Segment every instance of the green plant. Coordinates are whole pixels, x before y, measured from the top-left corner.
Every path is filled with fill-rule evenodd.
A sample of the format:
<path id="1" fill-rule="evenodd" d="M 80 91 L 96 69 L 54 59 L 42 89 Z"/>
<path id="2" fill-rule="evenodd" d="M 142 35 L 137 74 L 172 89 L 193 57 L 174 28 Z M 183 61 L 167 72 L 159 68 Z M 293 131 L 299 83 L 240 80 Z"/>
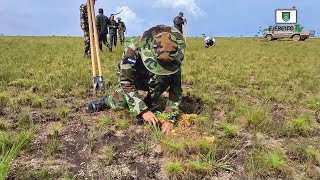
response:
<path id="1" fill-rule="evenodd" d="M 70 111 L 71 110 L 67 107 L 62 107 L 58 109 L 57 112 L 58 116 L 62 119 L 63 119 L 67 118 Z"/>
<path id="2" fill-rule="evenodd" d="M 194 160 L 196 161 L 191 161 L 190 164 L 192 170 L 201 172 L 206 171 L 208 171 L 210 168 L 209 164 L 203 162 L 198 160 Z"/>
<path id="3" fill-rule="evenodd" d="M 162 148 L 170 153 L 173 153 L 179 155 L 183 154 L 185 151 L 185 145 L 183 143 L 179 142 L 175 142 L 171 140 L 163 140 L 161 143 Z"/>
<path id="4" fill-rule="evenodd" d="M 0 179 L 5 179 L 11 166 L 13 160 L 18 154 L 21 150 L 22 150 L 29 144 L 32 137 L 33 133 L 29 131 L 22 131 L 15 138 L 11 147 L 7 149 L 2 147 L 2 158 L 0 162 Z"/>
<path id="5" fill-rule="evenodd" d="M 285 160 L 282 155 L 278 154 L 280 153 L 276 153 L 272 152 L 274 153 L 269 153 L 264 155 L 263 160 L 267 168 L 272 169 L 281 170 L 286 164 Z"/>
<path id="6" fill-rule="evenodd" d="M 101 129 L 109 125 L 110 123 L 110 119 L 106 116 L 102 116 L 101 118 L 100 116 L 99 122 L 99 126 L 98 124 L 99 129 Z"/>
<path id="7" fill-rule="evenodd" d="M 157 111 L 156 110 L 155 114 L 157 117 L 157 118 L 165 120 L 171 120 L 176 119 L 176 117 L 178 114 L 178 112 L 173 112 L 169 113 Z"/>
<path id="8" fill-rule="evenodd" d="M 31 105 L 32 107 L 36 107 L 41 108 L 43 106 L 44 102 L 44 98 L 38 97 L 36 97 L 32 100 Z"/>
<path id="9" fill-rule="evenodd" d="M 212 143 L 205 139 L 198 139 L 200 140 L 196 140 L 196 149 L 201 153 L 206 153 L 213 148 L 213 144 Z"/>
<path id="10" fill-rule="evenodd" d="M 233 137 L 237 135 L 239 131 L 239 127 L 237 125 L 231 124 L 222 124 L 220 127 L 222 131 L 224 134 L 224 135 L 228 136 Z"/>
<path id="11" fill-rule="evenodd" d="M 182 176 L 184 172 L 184 169 L 181 162 L 179 161 L 172 161 L 174 162 L 170 162 L 165 165 L 165 170 L 166 174 L 170 177 L 177 178 Z"/>
<path id="12" fill-rule="evenodd" d="M 115 123 L 115 126 L 121 129 L 127 129 L 129 126 L 129 121 L 125 119 L 119 119 L 121 120 L 117 120 Z"/>
<path id="13" fill-rule="evenodd" d="M 267 116 L 265 111 L 260 108 L 255 108 L 248 111 L 250 112 L 247 112 L 246 117 L 248 124 L 252 127 L 256 127 L 261 124 L 261 123 L 267 119 Z"/>
<path id="14" fill-rule="evenodd" d="M 99 151 L 98 158 L 103 164 L 108 166 L 112 164 L 115 154 L 113 147 L 107 145 L 107 146 L 104 147 Z"/>
<path id="15" fill-rule="evenodd" d="M 304 117 L 298 117 L 300 118 L 291 119 L 293 120 L 289 121 L 287 126 L 289 131 L 289 133 L 294 134 L 306 135 L 312 131 L 312 126 L 311 128 L 310 120 Z"/>
<path id="16" fill-rule="evenodd" d="M 147 142 L 145 141 L 141 142 L 139 142 L 138 147 L 139 152 L 140 152 L 145 155 L 146 154 L 149 152 L 149 146 Z"/>
<path id="17" fill-rule="evenodd" d="M 52 134 L 54 138 L 58 139 L 60 133 L 62 129 L 62 126 L 59 124 L 54 124 L 51 128 Z"/>
<path id="18" fill-rule="evenodd" d="M 152 139 L 157 142 L 160 142 L 162 136 L 161 129 L 159 127 L 155 126 L 149 126 L 148 124 L 148 127 L 150 131 Z"/>

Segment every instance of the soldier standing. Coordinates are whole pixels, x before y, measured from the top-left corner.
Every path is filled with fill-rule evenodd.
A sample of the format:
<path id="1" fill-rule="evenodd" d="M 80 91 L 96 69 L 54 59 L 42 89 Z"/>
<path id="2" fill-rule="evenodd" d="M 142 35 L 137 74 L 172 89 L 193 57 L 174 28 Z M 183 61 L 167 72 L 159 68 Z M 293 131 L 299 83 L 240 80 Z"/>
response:
<path id="1" fill-rule="evenodd" d="M 102 52 L 102 43 L 107 47 L 109 48 L 109 45 L 107 40 L 108 28 L 108 24 L 110 24 L 109 18 L 107 16 L 103 15 L 103 9 L 101 8 L 97 11 L 99 11 L 99 15 L 96 18 L 98 34 L 99 34 L 99 47 Z"/>
<path id="2" fill-rule="evenodd" d="M 86 58 L 90 58 L 91 55 L 90 50 L 90 42 L 89 25 L 88 18 L 87 3 L 83 3 L 85 4 L 81 4 L 80 9 L 80 26 L 82 30 L 84 33 L 84 46 L 85 44 L 84 57 Z M 95 3 L 96 0 L 93 2 Z"/>
<path id="3" fill-rule="evenodd" d="M 118 25 L 116 21 L 114 19 L 114 14 L 111 14 L 110 17 L 110 23 L 108 27 L 109 27 L 110 40 L 110 44 L 109 49 L 112 53 L 112 48 L 113 44 L 115 47 L 117 44 L 117 33 Z"/>
<path id="4" fill-rule="evenodd" d="M 134 38 L 130 40 L 130 44 L 126 42 L 122 59 L 119 65 L 119 88 L 112 94 L 106 97 L 101 98 L 88 104 L 86 108 L 86 112 L 95 112 L 110 108 L 112 109 L 127 108 L 132 114 L 142 118 L 147 122 L 155 126 L 159 120 L 151 110 L 162 93 L 169 88 L 169 97 L 165 109 L 163 113 L 174 114 L 162 124 L 162 133 L 168 132 L 173 128 L 176 121 L 176 116 L 179 112 L 179 107 L 182 98 L 181 75 L 181 66 L 184 56 L 185 43 L 182 34 L 175 28 L 162 25 L 158 25 L 144 32 L 142 37 Z M 148 95 L 144 98 L 139 95 L 137 90 L 141 90 L 148 91 Z"/>
<path id="5" fill-rule="evenodd" d="M 177 16 L 173 19 L 174 27 L 178 29 L 179 30 L 182 35 L 183 33 L 182 25 L 183 27 L 183 25 L 186 21 L 185 17 L 184 19 L 183 16 L 184 15 L 183 12 L 179 12 L 179 15 Z"/>
<path id="6" fill-rule="evenodd" d="M 120 41 L 120 43 L 122 46 L 125 40 L 125 36 L 124 34 L 126 31 L 126 27 L 124 22 L 120 20 L 122 19 L 119 17 L 117 18 L 118 22 L 118 33 Z"/>

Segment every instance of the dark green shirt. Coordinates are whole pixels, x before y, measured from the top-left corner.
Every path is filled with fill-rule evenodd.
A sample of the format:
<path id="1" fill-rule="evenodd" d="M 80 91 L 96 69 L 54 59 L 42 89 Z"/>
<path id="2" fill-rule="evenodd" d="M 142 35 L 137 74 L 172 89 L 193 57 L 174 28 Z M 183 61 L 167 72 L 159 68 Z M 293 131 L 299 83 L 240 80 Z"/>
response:
<path id="1" fill-rule="evenodd" d="M 100 35 L 101 34 L 108 34 L 108 24 L 110 24 L 109 18 L 107 16 L 103 15 L 98 15 L 97 17 L 96 15 L 97 29 Z"/>
<path id="2" fill-rule="evenodd" d="M 174 25 L 174 27 L 180 31 L 181 34 L 182 32 L 182 27 L 184 23 L 184 19 L 182 17 L 176 16 L 178 17 L 175 17 L 173 21 Z"/>

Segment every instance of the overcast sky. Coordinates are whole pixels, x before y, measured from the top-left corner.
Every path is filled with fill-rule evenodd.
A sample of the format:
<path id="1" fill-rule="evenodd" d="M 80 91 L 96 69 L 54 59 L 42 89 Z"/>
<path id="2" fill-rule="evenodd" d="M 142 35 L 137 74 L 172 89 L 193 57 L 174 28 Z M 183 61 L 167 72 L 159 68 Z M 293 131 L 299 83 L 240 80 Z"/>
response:
<path id="1" fill-rule="evenodd" d="M 177 15 L 179 11 L 183 11 L 188 21 L 187 32 L 188 36 L 201 36 L 202 33 L 215 36 L 252 36 L 256 34 L 260 26 L 265 27 L 275 24 L 275 10 L 290 8 L 295 5 L 298 10 L 298 22 L 307 30 L 316 30 L 319 37 L 320 31 L 320 0 L 113 0 L 98 0 L 96 4 L 96 11 L 100 8 L 105 9 L 105 15 L 109 16 L 110 13 L 115 13 L 121 9 L 125 9 L 120 15 L 127 25 L 128 32 L 127 36 L 140 35 L 147 29 L 154 25 L 161 24 L 172 25 L 172 19 Z M 79 21 L 79 5 L 87 0 L 5 0 L 0 0 L 0 33 L 7 35 L 39 35 L 43 36 L 50 35 L 63 35 L 80 36 L 83 34 L 80 28 Z"/>

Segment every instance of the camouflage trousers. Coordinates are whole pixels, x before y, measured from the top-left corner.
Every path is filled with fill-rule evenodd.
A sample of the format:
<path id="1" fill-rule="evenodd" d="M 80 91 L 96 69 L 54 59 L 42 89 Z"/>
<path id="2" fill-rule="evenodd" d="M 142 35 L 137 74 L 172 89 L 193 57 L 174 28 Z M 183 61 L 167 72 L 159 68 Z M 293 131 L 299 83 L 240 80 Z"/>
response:
<path id="1" fill-rule="evenodd" d="M 112 109 L 121 109 L 128 108 L 131 113 L 135 115 L 139 115 L 140 113 L 148 108 L 152 108 L 154 104 L 162 94 L 170 85 L 169 94 L 169 99 L 167 102 L 166 106 L 171 107 L 173 111 L 178 111 L 179 109 L 178 107 L 181 101 L 182 93 L 181 83 L 181 79 L 177 78 L 181 76 L 181 70 L 176 75 L 172 76 L 159 76 L 155 75 L 149 79 L 140 81 L 136 86 L 136 90 L 141 90 L 148 91 L 147 95 L 144 99 L 139 95 L 137 91 L 126 91 L 124 87 L 120 85 L 116 91 L 108 96 L 106 102 L 108 106 Z"/>
<path id="2" fill-rule="evenodd" d="M 122 45 L 124 45 L 122 44 L 126 41 L 125 40 L 124 30 L 119 30 L 118 33 L 119 38 L 121 46 Z"/>
<path id="3" fill-rule="evenodd" d="M 85 50 L 84 51 L 85 55 L 90 55 L 90 36 L 89 31 L 84 31 L 84 40 Z"/>

